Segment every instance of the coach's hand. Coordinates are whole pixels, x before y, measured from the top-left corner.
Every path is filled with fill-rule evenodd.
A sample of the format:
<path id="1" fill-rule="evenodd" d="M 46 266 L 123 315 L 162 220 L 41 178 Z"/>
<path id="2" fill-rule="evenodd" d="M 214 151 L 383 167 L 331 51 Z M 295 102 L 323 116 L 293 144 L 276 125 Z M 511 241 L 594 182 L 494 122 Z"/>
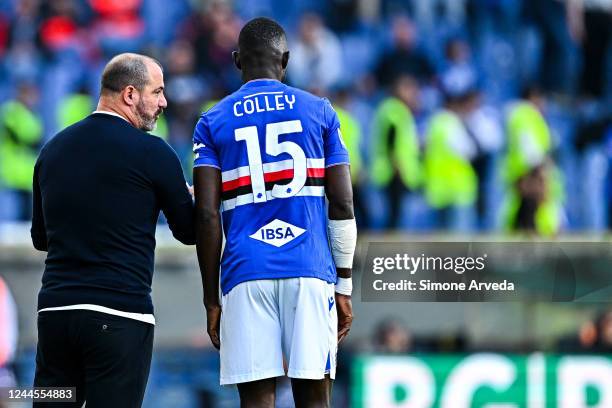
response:
<path id="1" fill-rule="evenodd" d="M 206 306 L 207 316 L 207 331 L 213 345 L 216 349 L 220 350 L 220 326 L 221 308 L 218 304 L 214 306 Z"/>
<path id="2" fill-rule="evenodd" d="M 335 293 L 336 306 L 337 310 L 338 318 L 338 343 L 341 343 L 348 334 L 353 320 L 352 304 L 351 300 L 351 296 L 348 296 L 337 293 Z"/>

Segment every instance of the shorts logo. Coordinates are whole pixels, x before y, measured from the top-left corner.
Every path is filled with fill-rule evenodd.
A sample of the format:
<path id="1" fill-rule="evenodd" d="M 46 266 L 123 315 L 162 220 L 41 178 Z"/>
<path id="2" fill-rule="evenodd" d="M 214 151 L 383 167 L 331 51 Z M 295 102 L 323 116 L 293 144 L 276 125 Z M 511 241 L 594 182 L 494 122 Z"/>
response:
<path id="1" fill-rule="evenodd" d="M 280 220 L 279 219 L 275 219 L 258 230 L 249 237 L 277 247 L 280 247 L 295 239 L 304 233 L 304 229 L 298 227 Z"/>

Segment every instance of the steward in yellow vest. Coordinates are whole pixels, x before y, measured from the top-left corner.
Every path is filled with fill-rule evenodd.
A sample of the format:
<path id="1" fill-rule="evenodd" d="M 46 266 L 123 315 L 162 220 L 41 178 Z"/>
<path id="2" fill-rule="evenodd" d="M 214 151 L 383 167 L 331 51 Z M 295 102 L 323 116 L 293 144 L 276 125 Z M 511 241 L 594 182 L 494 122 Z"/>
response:
<path id="1" fill-rule="evenodd" d="M 552 149 L 550 130 L 539 108 L 542 104 L 542 96 L 534 89 L 530 89 L 525 94 L 526 99 L 518 102 L 509 109 L 507 120 L 508 145 L 504 165 L 504 174 L 508 189 L 504 210 L 505 225 L 507 229 L 529 231 L 545 236 L 555 235 L 560 228 L 563 196 L 562 176 L 552 161 L 550 155 Z"/>
<path id="2" fill-rule="evenodd" d="M 472 162 L 477 160 L 479 155 L 479 147 L 474 137 L 466 126 L 466 119 L 473 111 L 472 85 L 468 83 L 451 84 L 445 86 L 445 107 L 436 112 L 430 119 L 426 136 L 424 158 L 424 182 L 425 198 L 428 204 L 437 211 L 437 224 L 438 228 L 462 231 L 472 230 L 474 224 L 473 215 L 478 194 L 478 176 Z"/>
<path id="3" fill-rule="evenodd" d="M 0 187 L 12 191 L 17 194 L 19 202 L 18 207 L 19 213 L 15 215 L 20 220 L 29 220 L 31 211 L 31 196 L 34 165 L 36 161 L 39 147 L 42 141 L 43 133 L 43 128 L 41 119 L 32 109 L 38 97 L 38 91 L 32 84 L 24 84 L 19 87 L 17 99 L 3 103 L 0 107 Z"/>
<path id="4" fill-rule="evenodd" d="M 414 191 L 420 187 L 422 180 L 422 173 L 420 161 L 419 145 L 415 121 L 411 109 L 416 106 L 419 92 L 418 85 L 415 79 L 407 75 L 401 75 L 395 81 L 392 88 L 392 94 L 382 101 L 375 112 L 373 134 L 373 144 L 374 148 L 370 173 L 372 181 L 375 185 L 385 190 L 390 206 L 390 215 L 388 221 L 388 228 L 398 228 L 401 215 L 401 202 L 405 193 L 409 191 Z"/>
<path id="5" fill-rule="evenodd" d="M 57 112 L 57 124 L 59 129 L 61 130 L 83 119 L 92 113 L 95 109 L 94 101 L 92 97 L 85 89 L 82 89 L 77 92 L 72 93 L 66 96 L 59 104 Z"/>

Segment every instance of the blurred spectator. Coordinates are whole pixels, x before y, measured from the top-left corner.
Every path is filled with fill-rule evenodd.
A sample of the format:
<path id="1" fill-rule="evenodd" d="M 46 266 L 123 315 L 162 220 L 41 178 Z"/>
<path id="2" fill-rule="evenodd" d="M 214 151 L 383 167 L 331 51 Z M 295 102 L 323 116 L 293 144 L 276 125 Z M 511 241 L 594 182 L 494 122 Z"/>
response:
<path id="1" fill-rule="evenodd" d="M 448 41 L 446 47 L 446 67 L 441 75 L 443 87 L 448 91 L 457 93 L 457 97 L 464 97 L 466 101 L 466 110 L 462 118 L 469 136 L 472 140 L 476 149 L 476 155 L 470 160 L 478 179 L 478 189 L 476 205 L 476 211 L 479 227 L 486 228 L 492 227 L 495 223 L 495 214 L 491 213 L 495 206 L 488 198 L 487 193 L 495 189 L 495 154 L 501 149 L 504 139 L 501 117 L 494 108 L 483 103 L 483 98 L 481 92 L 478 88 L 478 76 L 472 59 L 469 44 L 456 36 Z"/>
<path id="2" fill-rule="evenodd" d="M 566 17 L 567 13 L 564 3 L 568 4 L 575 0 L 538 0 L 532 2 L 524 1 L 524 10 L 526 21 L 535 28 L 540 40 L 539 65 L 538 78 L 530 78 L 543 86 L 543 90 L 550 92 L 560 92 L 569 93 L 574 91 L 575 69 L 573 62 L 572 48 L 573 44 L 568 26 Z"/>
<path id="3" fill-rule="evenodd" d="M 39 39 L 37 30 L 40 22 L 39 0 L 22 0 L 16 3 L 15 16 L 10 20 L 8 43 L 8 50 L 6 56 L 5 64 L 12 80 L 16 81 L 21 80 L 34 80 L 42 67 L 40 63 Z"/>
<path id="4" fill-rule="evenodd" d="M 476 84 L 477 80 L 477 74 L 471 56 L 471 52 L 469 44 L 459 38 L 452 38 L 447 42 L 445 55 L 446 57 L 446 67 L 442 75 L 444 77 L 461 77 L 464 82 L 471 84 Z"/>
<path id="5" fill-rule="evenodd" d="M 431 26 L 437 24 L 448 24 L 454 27 L 460 27 L 463 23 L 465 19 L 466 6 L 467 0 L 413 0 L 415 17 L 418 23 L 427 26 Z"/>
<path id="6" fill-rule="evenodd" d="M 596 320 L 595 325 L 596 323 L 597 334 L 596 351 L 604 353 L 612 353 L 612 310 L 608 310 L 600 315 Z"/>
<path id="7" fill-rule="evenodd" d="M 591 353 L 612 353 L 612 310 L 608 310 L 602 312 L 596 316 L 594 320 L 588 320 L 584 322 L 580 326 L 577 333 L 560 339 L 557 346 L 557 351 L 564 353 L 578 353 L 582 352 Z"/>
<path id="8" fill-rule="evenodd" d="M 373 144 L 374 148 L 372 160 L 371 177 L 374 184 L 385 190 L 390 209 L 387 224 L 387 228 L 398 228 L 401 220 L 401 205 L 405 193 L 416 190 L 421 182 L 421 167 L 419 159 L 419 147 L 417 131 L 412 111 L 418 108 L 419 89 L 416 80 L 411 76 L 404 74 L 397 77 L 393 86 L 392 94 L 380 104 L 375 114 L 373 133 Z"/>
<path id="9" fill-rule="evenodd" d="M 475 90 L 469 93 L 468 100 L 469 108 L 464 120 L 465 125 L 477 148 L 477 154 L 471 162 L 478 178 L 478 189 L 476 205 L 476 211 L 480 228 L 489 229 L 495 225 L 497 202 L 490 195 L 496 193 L 498 180 L 496 172 L 497 156 L 503 146 L 505 137 L 500 113 L 493 107 L 484 103 L 482 95 L 480 91 Z"/>
<path id="10" fill-rule="evenodd" d="M 574 40 L 581 45 L 583 64 L 580 80 L 580 92 L 582 96 L 591 98 L 605 96 L 608 89 L 606 80 L 610 81 L 610 66 L 608 57 L 612 38 L 612 0 L 566 0 L 569 29 Z"/>
<path id="11" fill-rule="evenodd" d="M 196 59 L 193 47 L 190 43 L 183 40 L 179 40 L 171 44 L 167 54 L 166 64 L 167 68 L 166 95 L 168 102 L 167 112 L 170 142 L 177 152 L 187 174 L 191 172 L 191 167 L 193 163 L 192 144 L 192 137 L 193 125 L 197 120 L 200 113 L 200 107 L 205 98 L 207 90 L 201 76 L 196 74 Z"/>
<path id="12" fill-rule="evenodd" d="M 374 336 L 374 351 L 379 353 L 400 354 L 409 353 L 413 347 L 413 340 L 412 336 L 408 330 L 399 320 L 393 319 L 382 320 L 377 327 Z"/>
<path id="13" fill-rule="evenodd" d="M 351 178 L 353 185 L 353 197 L 355 216 L 359 227 L 367 225 L 367 218 L 361 190 L 364 183 L 366 175 L 362 166 L 361 144 L 362 134 L 360 124 L 348 109 L 351 96 L 349 89 L 344 86 L 336 90 L 333 100 L 333 105 L 338 117 L 343 140 L 349 153 Z"/>
<path id="14" fill-rule="evenodd" d="M 582 216 L 581 225 L 585 230 L 600 231 L 612 222 L 612 218 L 607 217 L 610 202 L 609 198 L 612 193 L 612 170 L 610 169 L 612 154 L 612 112 L 605 103 L 598 109 L 595 103 L 587 103 L 578 105 L 581 112 L 575 130 L 574 146 L 579 159 L 581 173 L 580 178 L 580 189 L 579 193 L 581 200 L 580 212 Z M 573 182 L 572 178 L 568 178 L 568 183 Z M 571 202 L 571 196 L 568 196 L 568 201 Z"/>
<path id="15" fill-rule="evenodd" d="M 467 0 L 466 9 L 467 16 L 469 17 L 468 26 L 474 37 L 474 40 L 477 41 L 493 31 L 498 31 L 504 34 L 512 34 L 512 31 L 517 29 L 516 26 L 522 11 L 524 0 Z"/>
<path id="16" fill-rule="evenodd" d="M 296 42 L 290 46 L 291 53 L 290 57 L 291 63 L 288 72 L 289 78 L 292 84 L 297 87 L 311 90 L 318 93 L 331 88 L 339 81 L 344 70 L 340 43 L 335 34 L 325 27 L 320 16 L 312 13 L 307 13 L 302 17 L 299 27 L 299 36 Z"/>
<path id="17" fill-rule="evenodd" d="M 550 130 L 541 112 L 545 101 L 537 88 L 527 88 L 524 94 L 524 99 L 510 108 L 507 121 L 508 146 L 505 162 L 505 175 L 508 185 L 508 193 L 505 212 L 505 224 L 512 229 L 530 231 L 547 236 L 556 234 L 560 228 L 561 218 L 562 185 L 559 172 L 552 162 L 551 155 L 552 146 Z"/>
<path id="18" fill-rule="evenodd" d="M 44 17 L 41 23 L 39 32 L 41 43 L 45 50 L 52 53 L 77 46 L 79 28 L 77 23 L 78 17 L 78 9 L 79 3 L 73 0 L 55 0 L 52 2 L 44 2 L 43 13 Z"/>
<path id="19" fill-rule="evenodd" d="M 59 130 L 63 129 L 81 120 L 93 112 L 95 107 L 93 98 L 86 87 L 81 87 L 78 91 L 67 95 L 59 104 L 57 114 L 57 122 Z"/>
<path id="20" fill-rule="evenodd" d="M 412 76 L 422 83 L 430 81 L 434 75 L 434 68 L 427 57 L 417 46 L 417 36 L 416 29 L 412 22 L 406 17 L 394 17 L 392 24 L 392 48 L 381 57 L 376 66 L 375 75 L 378 83 L 383 86 L 387 86 L 391 84 L 396 80 L 398 76 L 406 74 Z"/>
<path id="21" fill-rule="evenodd" d="M 556 351 L 560 353 L 587 353 L 594 352 L 595 350 L 598 339 L 598 331 L 596 325 L 593 321 L 589 320 L 580 325 L 577 333 L 561 338 L 557 343 Z"/>
<path id="22" fill-rule="evenodd" d="M 0 200 L 3 204 L 0 208 L 0 219 L 29 220 L 31 216 L 31 199 L 33 170 L 42 138 L 42 123 L 34 108 L 38 100 L 38 88 L 32 83 L 23 83 L 19 86 L 17 98 L 6 102 L 0 105 L 0 184 L 6 189 L 3 194 L 0 189 Z"/>
<path id="23" fill-rule="evenodd" d="M 89 4 L 96 14 L 96 16 L 92 30 L 98 38 L 102 49 L 106 56 L 109 57 L 122 52 L 126 52 L 138 50 L 142 44 L 144 37 L 144 22 L 140 14 L 140 9 L 142 0 L 89 0 Z"/>
<path id="24" fill-rule="evenodd" d="M 0 276 L 0 387 L 15 387 L 16 383 L 14 375 L 11 368 L 11 364 L 15 355 L 17 347 L 18 331 L 18 325 L 16 305 L 9 289 L 4 279 Z M 0 406 L 2 406 L 2 401 L 0 401 Z"/>
<path id="25" fill-rule="evenodd" d="M 241 22 L 226 2 L 216 0 L 205 6 L 201 6 L 201 11 L 193 15 L 182 27 L 180 37 L 194 44 L 197 70 L 202 73 L 212 82 L 221 82 L 224 88 L 233 89 L 238 87 L 241 83 L 238 71 L 233 66 L 232 51 L 236 49 L 239 31 L 241 27 Z"/>
<path id="26" fill-rule="evenodd" d="M 443 78 L 443 90 L 446 102 L 444 108 L 433 114 L 429 122 L 425 145 L 424 165 L 425 173 L 425 196 L 429 205 L 437 211 L 437 224 L 439 228 L 466 232 L 474 227 L 473 207 L 478 196 L 478 177 L 472 163 L 479 155 L 478 146 L 475 139 L 466 126 L 466 120 L 474 111 L 473 86 L 471 79 L 455 73 Z"/>
<path id="27" fill-rule="evenodd" d="M 364 0 L 329 0 L 330 8 L 330 19 L 329 19 L 331 27 L 335 32 L 343 33 L 354 29 L 360 17 L 360 4 L 358 4 Z"/>
<path id="28" fill-rule="evenodd" d="M 16 46 L 23 44 L 37 44 L 38 36 L 37 30 L 40 22 L 40 4 L 39 0 L 21 0 L 16 2 L 15 15 L 12 17 L 9 32 L 9 47 Z"/>
<path id="29" fill-rule="evenodd" d="M 0 13 L 0 57 L 3 57 L 5 53 L 8 46 L 9 21 L 4 14 Z"/>

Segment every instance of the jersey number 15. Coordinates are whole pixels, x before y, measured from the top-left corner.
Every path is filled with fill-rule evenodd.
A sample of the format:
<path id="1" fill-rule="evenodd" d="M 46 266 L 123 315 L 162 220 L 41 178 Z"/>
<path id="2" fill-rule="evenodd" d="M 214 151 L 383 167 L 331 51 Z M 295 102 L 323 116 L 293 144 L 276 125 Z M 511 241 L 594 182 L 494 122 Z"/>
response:
<path id="1" fill-rule="evenodd" d="M 268 155 L 277 156 L 283 153 L 289 154 L 293 161 L 293 178 L 290 183 L 282 185 L 274 184 L 271 193 L 274 198 L 286 198 L 294 196 L 304 187 L 307 177 L 307 166 L 305 153 L 299 145 L 290 141 L 279 142 L 279 136 L 285 134 L 303 132 L 301 120 L 294 120 L 266 124 L 265 150 Z M 259 143 L 258 130 L 256 125 L 235 129 L 235 141 L 242 141 L 246 144 L 254 203 L 267 201 L 264 173 Z"/>

